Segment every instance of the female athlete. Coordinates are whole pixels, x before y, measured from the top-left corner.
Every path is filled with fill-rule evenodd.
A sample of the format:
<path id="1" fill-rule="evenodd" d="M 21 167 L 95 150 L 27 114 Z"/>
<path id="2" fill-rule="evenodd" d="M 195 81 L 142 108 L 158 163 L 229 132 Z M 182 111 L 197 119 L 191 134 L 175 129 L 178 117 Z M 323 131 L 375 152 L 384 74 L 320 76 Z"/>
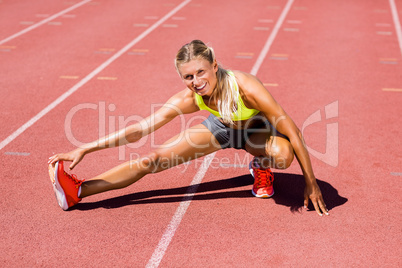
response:
<path id="1" fill-rule="evenodd" d="M 187 88 L 175 94 L 157 111 L 141 121 L 98 140 L 80 147 L 68 153 L 56 154 L 49 158 L 49 174 L 60 206 L 64 211 L 75 205 L 85 197 L 107 191 L 127 187 L 148 174 L 162 171 L 174 166 L 214 152 L 221 149 L 232 148 L 245 150 L 254 156 L 250 164 L 250 171 L 254 178 L 252 193 L 255 197 L 265 198 L 274 195 L 273 174 L 269 168 L 285 169 L 291 165 L 295 155 L 301 167 L 305 180 L 304 205 L 306 209 L 310 199 L 318 215 L 329 214 L 315 178 L 309 156 L 300 131 L 292 120 L 255 76 L 239 71 L 225 70 L 217 63 L 213 49 L 198 40 L 193 40 L 178 51 L 175 61 L 176 69 Z M 193 113 L 201 110 L 208 110 L 211 114 L 203 123 L 188 129 L 167 141 L 164 145 L 142 157 L 122 164 L 89 180 L 79 180 L 75 175 L 71 175 L 64 171 L 63 161 L 71 161 L 70 169 L 74 168 L 86 154 L 107 148 L 124 145 L 138 140 L 165 125 L 179 115 Z"/>

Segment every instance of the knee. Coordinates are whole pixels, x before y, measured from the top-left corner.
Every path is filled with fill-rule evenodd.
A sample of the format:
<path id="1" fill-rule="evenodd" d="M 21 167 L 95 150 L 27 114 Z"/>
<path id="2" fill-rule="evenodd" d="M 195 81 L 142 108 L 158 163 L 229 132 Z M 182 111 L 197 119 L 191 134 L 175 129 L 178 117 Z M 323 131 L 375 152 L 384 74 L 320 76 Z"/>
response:
<path id="1" fill-rule="evenodd" d="M 293 148 L 290 143 L 286 140 L 279 142 L 277 142 L 269 148 L 266 153 L 268 154 L 273 161 L 273 167 L 277 169 L 285 169 L 289 167 L 293 161 L 294 157 L 294 153 Z"/>
<path id="2" fill-rule="evenodd" d="M 285 169 L 289 167 L 293 161 L 294 159 L 294 152 L 293 148 L 289 142 L 287 142 L 287 146 L 286 144 L 282 149 L 282 153 L 283 163 L 282 169 Z"/>

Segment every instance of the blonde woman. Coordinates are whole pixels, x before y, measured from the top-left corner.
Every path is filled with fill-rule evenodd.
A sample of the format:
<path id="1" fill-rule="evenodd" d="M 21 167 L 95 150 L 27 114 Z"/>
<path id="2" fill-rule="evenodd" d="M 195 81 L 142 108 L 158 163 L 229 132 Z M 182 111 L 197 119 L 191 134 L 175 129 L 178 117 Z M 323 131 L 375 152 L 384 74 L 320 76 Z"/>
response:
<path id="1" fill-rule="evenodd" d="M 307 207 L 310 198 L 318 215 L 329 214 L 315 178 L 309 156 L 300 131 L 292 120 L 255 76 L 239 71 L 229 71 L 224 69 L 217 63 L 213 49 L 198 40 L 193 40 L 178 51 L 175 61 L 176 69 L 187 88 L 173 95 L 158 111 L 139 122 L 91 143 L 87 144 L 68 153 L 57 154 L 49 158 L 49 174 L 60 206 L 64 211 L 77 204 L 84 197 L 129 186 L 148 174 L 159 172 L 171 167 L 214 152 L 221 149 L 233 148 L 246 150 L 255 157 L 250 164 L 250 172 L 254 176 L 253 195 L 262 198 L 271 197 L 274 193 L 273 182 L 274 178 L 270 168 L 285 169 L 292 163 L 295 154 L 302 169 L 306 184 L 304 194 L 304 207 Z M 195 113 L 200 110 L 206 110 L 212 113 L 202 124 L 190 128 L 169 140 L 159 148 L 138 159 L 127 162 L 89 180 L 80 180 L 64 171 L 63 161 L 71 161 L 70 171 L 82 160 L 85 155 L 99 150 L 135 142 L 166 124 L 181 114 Z"/>

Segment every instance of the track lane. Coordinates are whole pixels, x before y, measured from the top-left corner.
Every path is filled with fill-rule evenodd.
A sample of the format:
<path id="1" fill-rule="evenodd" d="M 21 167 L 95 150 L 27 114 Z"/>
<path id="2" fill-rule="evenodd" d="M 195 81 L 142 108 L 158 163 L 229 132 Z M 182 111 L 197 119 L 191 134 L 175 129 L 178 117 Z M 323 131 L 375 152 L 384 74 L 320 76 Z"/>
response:
<path id="1" fill-rule="evenodd" d="M 113 3 L 109 3 L 102 6 L 88 6 L 79 13 L 76 20 L 58 30 L 51 28 L 39 29 L 33 33 L 29 43 L 23 37 L 19 41 L 22 46 L 17 45 L 19 51 L 14 51 L 3 58 L 9 64 L 0 66 L 6 77 L 0 83 L 1 93 L 3 97 L 0 102 L 3 112 L 0 119 L 5 123 L 0 134 L 2 140 L 1 149 L 25 128 L 21 125 L 29 126 L 32 122 L 28 121 L 44 112 L 44 107 L 52 108 L 50 103 L 55 103 L 60 95 L 64 94 L 81 80 L 93 71 L 120 49 L 132 40 L 132 36 L 140 36 L 147 28 L 132 26 L 136 22 L 141 22 L 145 21 L 144 14 L 151 13 L 161 17 L 164 11 L 169 12 L 170 7 L 166 6 L 162 10 L 157 12 L 153 11 L 158 4 L 144 5 L 140 8 L 134 7 L 130 8 L 124 5 L 118 6 L 113 9 Z M 98 31 L 92 31 L 88 26 L 77 30 L 78 25 L 93 25 L 99 26 Z M 30 99 L 32 104 L 28 106 L 24 103 L 26 98 Z M 131 10 L 123 16 L 115 16 L 126 10 Z M 103 16 L 104 20 L 100 22 L 97 16 Z M 156 21 L 150 20 L 149 27 Z M 50 83 L 52 90 L 47 90 Z M 62 40 L 62 45 L 57 45 Z"/>
<path id="2" fill-rule="evenodd" d="M 24 176 L 18 171 L 5 169 L 10 183 L 14 180 L 20 181 L 18 185 L 24 189 L 31 188 L 30 192 L 40 189 L 48 189 L 47 196 L 37 196 L 33 194 L 34 200 L 24 200 L 18 198 L 24 191 L 16 191 L 8 194 L 13 197 L 3 205 L 11 207 L 3 216 L 12 220 L 12 210 L 22 206 L 37 211 L 46 211 L 53 204 L 53 212 L 48 211 L 49 215 L 35 221 L 39 224 L 38 231 L 46 240 L 47 245 L 53 248 L 58 255 L 51 254 L 51 259 L 40 250 L 36 253 L 37 263 L 52 263 L 62 261 L 76 262 L 68 258 L 74 251 L 81 251 L 82 255 L 90 256 L 95 259 L 91 263 L 126 263 L 127 260 L 119 260 L 109 257 L 104 260 L 105 252 L 113 252 L 112 248 L 118 247 L 122 255 L 128 254 L 126 247 L 122 248 L 120 242 L 128 242 L 118 234 L 112 241 L 104 241 L 105 234 L 110 232 L 111 237 L 116 225 L 123 226 L 128 229 L 124 232 L 127 237 L 136 237 L 130 243 L 138 252 L 131 256 L 130 261 L 134 263 L 146 263 L 160 237 L 158 233 L 162 234 L 177 206 L 175 203 L 159 204 L 159 208 L 155 208 L 153 203 L 142 206 L 140 211 L 132 209 L 131 203 L 143 203 L 140 201 L 124 201 L 125 193 L 129 199 L 133 191 L 132 187 L 120 191 L 118 195 L 123 197 L 111 203 L 101 201 L 107 198 L 116 197 L 116 193 L 112 192 L 86 199 L 87 205 L 83 205 L 74 212 L 59 216 L 61 212 L 55 203 L 47 180 L 43 181 L 47 175 L 45 170 L 39 174 L 35 174 L 31 180 L 35 187 L 23 180 L 18 180 Z M 149 57 L 143 60 L 149 64 L 149 60 L 158 60 L 158 68 L 142 65 L 133 72 L 129 72 L 115 80 L 116 85 L 110 85 L 108 81 L 95 80 L 80 90 L 80 94 L 72 96 L 42 121 L 37 122 L 34 127 L 27 130 L 6 149 L 11 151 L 23 149 L 32 153 L 30 158 L 21 159 L 8 157 L 4 164 L 10 167 L 17 165 L 19 161 L 30 161 L 31 166 L 39 166 L 47 157 L 49 152 L 56 150 L 67 150 L 71 148 L 71 144 L 66 140 L 62 122 L 71 107 L 84 102 L 99 104 L 99 100 L 105 100 L 116 103 L 118 114 L 128 116 L 132 114 L 134 109 L 147 114 L 149 103 L 139 102 L 135 98 L 127 103 L 128 97 L 133 89 L 138 95 L 154 91 L 158 100 L 166 100 L 165 97 L 184 87 L 178 78 L 175 82 L 154 80 L 155 74 L 161 74 L 170 78 L 177 76 L 172 65 L 172 57 L 176 52 L 178 44 L 162 44 L 162 48 L 152 49 L 155 44 L 154 38 L 167 36 L 180 38 L 184 40 L 180 32 L 173 33 L 170 28 L 162 28 L 155 32 L 155 37 L 147 39 L 139 44 L 139 48 L 148 48 L 156 53 L 149 53 Z M 166 177 L 175 177 L 179 174 L 182 179 L 175 181 L 168 180 L 160 181 L 156 184 L 151 182 L 156 180 L 157 176 L 151 176 L 147 179 L 136 184 L 135 187 L 144 191 L 179 186 L 188 185 L 193 175 L 182 175 L 181 170 L 173 170 L 165 174 Z M 111 150 L 106 153 L 100 152 L 97 156 L 85 160 L 85 167 L 77 168 L 77 173 L 86 177 L 98 173 L 100 161 L 104 161 L 103 166 L 105 168 L 118 162 L 117 157 L 118 152 Z M 90 111 L 82 116 L 77 115 L 75 122 L 86 127 L 81 128 L 83 133 L 77 133 L 89 139 L 86 134 L 96 135 L 97 111 Z M 134 69 L 127 70 L 127 61 L 133 66 L 132 55 L 126 55 L 121 60 L 121 64 L 116 65 L 120 60 L 105 70 L 102 75 L 106 76 L 124 71 L 134 71 Z M 66 236 L 73 240 L 87 241 L 89 235 L 92 242 L 103 249 L 96 252 L 87 247 L 87 243 L 76 243 L 74 248 L 60 248 L 59 244 Z M 105 219 L 110 231 L 96 222 L 92 222 L 92 215 L 100 221 L 103 208 L 118 206 L 113 221 Z M 165 137 L 171 133 L 176 133 L 180 126 L 180 122 L 172 123 L 170 128 L 165 130 Z M 34 238 L 34 234 L 15 244 L 15 248 L 23 246 Z M 214 47 L 223 51 L 231 42 L 227 41 Z M 168 88 L 167 83 L 175 84 L 171 92 L 164 90 L 160 93 L 155 90 Z M 25 233 L 23 228 L 12 232 L 15 237 L 20 237 Z M 50 238 L 50 231 L 63 234 L 60 238 Z M 198 11 L 190 7 L 179 16 Z M 26 145 L 35 132 L 35 144 Z M 195 174 L 195 167 L 190 166 L 187 174 Z M 80 226 L 90 226 L 90 236 L 87 230 L 80 230 Z M 147 146 L 134 151 L 142 153 L 147 150 Z M 186 22 L 188 31 L 194 29 L 190 23 Z M 10 204 L 10 200 L 20 199 L 18 203 Z M 110 92 L 112 88 L 118 90 L 123 87 L 120 95 L 118 91 Z M 40 249 L 41 242 L 37 241 L 35 245 Z M 16 260 L 21 261 L 22 255 L 17 255 Z M 221 40 L 217 34 L 212 40 Z M 127 87 L 127 82 L 134 82 L 132 86 Z M 42 148 L 43 152 L 35 151 L 35 148 Z M 149 227 L 150 222 L 159 223 Z M 97 88 L 98 96 L 93 93 Z M 203 31 L 204 27 L 200 27 L 199 32 Z M 42 202 L 38 198 L 46 198 Z M 154 72 L 148 72 L 150 67 Z M 208 32 L 202 33 L 206 37 Z M 138 91 L 142 87 L 145 91 Z M 53 226 L 48 230 L 49 224 Z"/>
<path id="3" fill-rule="evenodd" d="M 158 244 L 146 267 L 158 267 L 162 260 L 168 247 L 174 236 L 176 231 L 180 224 L 198 188 L 198 187 L 209 168 L 214 158 L 216 153 L 213 153 L 205 157 L 199 169 L 189 187 L 188 192 L 182 200 L 166 230 Z M 293 0 L 289 0 L 283 9 L 275 25 L 257 58 L 256 62 L 255 62 L 251 71 L 251 74 L 256 75 L 262 63 L 266 57 L 270 47 L 275 39 L 278 32 L 293 3 Z"/>
<path id="4" fill-rule="evenodd" d="M 401 65 L 381 64 L 378 57 L 385 54 L 400 59 L 397 41 L 394 37 L 378 35 L 376 23 L 392 23 L 390 12 L 381 14 L 378 10 L 387 10 L 387 2 L 377 3 L 369 6 L 363 1 L 338 3 L 306 1 L 296 1 L 271 50 L 270 56 L 262 65 L 258 76 L 263 82 L 276 85 L 267 87 L 301 128 L 309 116 L 320 110 L 322 120 L 305 128 L 305 137 L 308 146 L 324 154 L 332 151 L 326 146 L 327 124 L 338 123 L 338 130 L 339 148 L 334 153 L 338 160 L 338 166 L 332 166 L 312 156 L 313 166 L 328 205 L 332 209 L 329 217 L 320 218 L 312 211 L 298 213 L 291 209 L 301 208 L 304 183 L 299 166 L 296 162 L 286 171 L 276 171 L 276 194 L 271 200 L 252 199 L 250 192 L 252 181 L 245 168 L 228 171 L 219 166 L 208 171 L 201 186 L 160 266 L 167 267 L 172 264 L 199 267 L 208 266 L 213 255 L 214 263 L 235 267 L 258 266 L 289 266 L 316 267 L 346 264 L 360 266 L 370 265 L 391 266 L 399 263 L 400 250 L 397 245 L 401 235 L 394 237 L 386 234 L 398 232 L 400 213 L 394 214 L 401 199 L 397 176 L 393 178 L 389 171 L 400 167 L 400 147 L 395 140 L 400 127 L 397 118 L 401 111 L 401 94 L 381 91 L 384 84 L 400 85 Z M 231 164 L 246 164 L 245 157 L 236 160 L 232 152 L 222 151 L 217 153 L 216 158 L 221 159 L 229 158 Z M 338 100 L 337 116 L 326 119 L 325 106 Z M 299 29 L 291 31 L 284 28 Z"/>
<path id="5" fill-rule="evenodd" d="M 41 0 L 33 2 L 34 1 L 19 0 L 21 1 L 9 1 L 5 0 L 0 3 L 0 25 L 2 26 L 0 29 L 0 40 L 3 40 L 26 29 L 34 24 L 38 23 L 43 20 L 66 9 L 70 8 L 73 4 L 61 1 L 57 1 Z M 7 45 L 12 45 L 11 43 Z"/>
<path id="6" fill-rule="evenodd" d="M 36 17 L 45 17 L 47 18 L 43 19 L 36 23 L 33 21 L 20 21 L 20 25 L 21 24 L 31 25 L 30 26 L 7 37 L 3 39 L 0 39 L 0 45 L 2 45 L 13 40 L 14 39 L 27 33 L 47 23 L 51 23 L 51 21 L 60 17 L 64 15 L 69 12 L 73 11 L 77 8 L 78 8 L 92 1 L 90 0 L 84 0 L 76 4 L 61 11 L 51 15 L 46 13 L 35 14 Z M 29 6 L 24 6 L 23 9 L 32 12 L 32 11 Z M 12 14 L 15 12 L 8 10 L 4 13 L 8 14 Z M 36 5 L 42 6 L 43 6 L 43 3 L 36 3 Z M 19 10 L 18 13 L 22 13 Z M 44 9 L 43 10 L 41 9 L 43 13 Z M 7 28 L 9 27 L 5 27 L 3 28 Z"/>

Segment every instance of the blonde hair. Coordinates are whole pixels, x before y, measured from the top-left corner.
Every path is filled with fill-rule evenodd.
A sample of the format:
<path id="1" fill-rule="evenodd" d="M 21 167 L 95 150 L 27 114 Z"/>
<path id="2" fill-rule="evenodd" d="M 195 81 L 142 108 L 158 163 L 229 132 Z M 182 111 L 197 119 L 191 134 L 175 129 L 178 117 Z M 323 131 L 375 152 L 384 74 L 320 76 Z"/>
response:
<path id="1" fill-rule="evenodd" d="M 237 112 L 237 104 L 239 97 L 239 92 L 235 86 L 235 78 L 229 75 L 227 71 L 218 64 L 217 79 L 217 84 L 215 89 L 212 94 L 211 98 L 215 103 L 222 118 L 225 123 L 233 123 L 233 114 Z M 194 40 L 183 46 L 178 52 L 175 59 L 175 67 L 180 76 L 179 67 L 182 64 L 187 63 L 195 59 L 205 59 L 212 65 L 216 60 L 213 48 L 207 46 L 206 44 L 199 40 Z"/>

